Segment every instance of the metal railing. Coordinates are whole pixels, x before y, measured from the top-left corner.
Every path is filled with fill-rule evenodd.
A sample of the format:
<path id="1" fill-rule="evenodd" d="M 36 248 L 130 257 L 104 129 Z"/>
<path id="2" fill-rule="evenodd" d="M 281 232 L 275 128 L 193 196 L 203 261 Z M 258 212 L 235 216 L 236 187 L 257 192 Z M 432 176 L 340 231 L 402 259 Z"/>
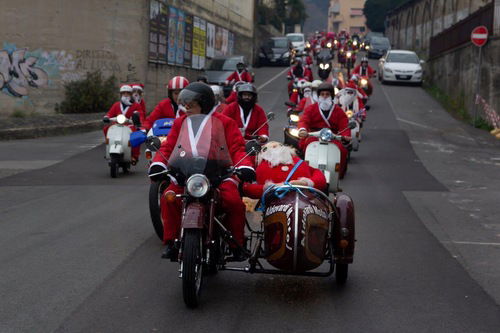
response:
<path id="1" fill-rule="evenodd" d="M 474 28 L 478 26 L 483 25 L 487 27 L 490 35 L 493 33 L 494 7 L 494 3 L 489 3 L 466 18 L 460 21 L 430 39 L 429 57 L 434 58 L 447 51 L 462 45 L 471 41 L 471 33 Z"/>

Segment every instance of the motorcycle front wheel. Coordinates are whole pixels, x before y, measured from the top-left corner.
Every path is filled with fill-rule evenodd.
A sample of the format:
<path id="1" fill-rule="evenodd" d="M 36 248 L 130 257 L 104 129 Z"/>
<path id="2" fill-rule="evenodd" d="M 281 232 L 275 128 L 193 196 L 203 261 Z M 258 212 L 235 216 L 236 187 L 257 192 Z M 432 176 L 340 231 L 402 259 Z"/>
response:
<path id="1" fill-rule="evenodd" d="M 200 229 L 184 229 L 184 238 L 182 256 L 182 274 L 183 296 L 186 306 L 190 308 L 195 308 L 199 305 L 201 288 L 202 284 L 203 276 L 202 251 L 202 234 Z"/>
<path id="2" fill-rule="evenodd" d="M 159 239 L 163 241 L 163 222 L 161 216 L 160 199 L 162 195 L 168 186 L 168 182 L 165 180 L 155 182 L 151 182 L 149 192 L 149 207 L 151 220 L 155 231 Z"/>

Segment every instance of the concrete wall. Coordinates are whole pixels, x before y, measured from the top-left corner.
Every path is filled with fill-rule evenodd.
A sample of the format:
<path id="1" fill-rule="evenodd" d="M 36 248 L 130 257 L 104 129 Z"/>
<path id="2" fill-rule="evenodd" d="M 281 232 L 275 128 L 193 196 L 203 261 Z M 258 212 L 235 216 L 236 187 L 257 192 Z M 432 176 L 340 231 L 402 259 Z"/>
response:
<path id="1" fill-rule="evenodd" d="M 47 0 L 41 1 L 25 0 L 3 1 L 0 16 L 0 88 L 0 115 L 6 115 L 17 109 L 42 113 L 53 113 L 55 104 L 63 99 L 64 93 L 63 85 L 67 82 L 80 79 L 89 71 L 100 70 L 105 76 L 114 75 L 122 82 L 140 81 L 146 83 L 146 99 L 149 110 L 166 95 L 165 85 L 173 75 L 183 75 L 194 80 L 200 71 L 179 67 L 148 63 L 149 15 L 149 0 L 122 0 L 118 1 L 78 0 Z M 251 57 L 253 45 L 253 1 L 225 0 L 194 0 L 190 1 L 168 0 L 168 4 L 183 9 L 189 13 L 206 19 L 235 33 L 235 54 L 244 54 Z M 9 69 L 15 68 L 18 77 L 9 74 Z"/>

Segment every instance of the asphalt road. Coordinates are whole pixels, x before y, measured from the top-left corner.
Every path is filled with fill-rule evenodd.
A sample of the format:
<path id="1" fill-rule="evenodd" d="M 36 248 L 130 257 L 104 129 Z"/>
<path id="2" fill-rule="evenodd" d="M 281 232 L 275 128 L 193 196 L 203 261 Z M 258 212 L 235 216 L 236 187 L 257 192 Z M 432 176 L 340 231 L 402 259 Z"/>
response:
<path id="1" fill-rule="evenodd" d="M 203 303 L 199 309 L 189 310 L 184 307 L 177 265 L 160 259 L 162 246 L 153 231 L 148 214 L 146 167 L 144 160 L 128 175 L 115 179 L 109 178 L 102 145 L 89 150 L 73 151 L 70 155 L 43 158 L 54 162 L 42 169 L 30 170 L 0 179 L 0 332 L 173 332 L 256 332 L 334 332 L 339 330 L 358 332 L 498 332 L 500 327 L 500 310 L 495 302 L 428 229 L 408 201 L 407 193 L 448 193 L 449 188 L 433 177 L 414 150 L 407 135 L 387 98 L 397 89 L 397 98 L 420 103 L 415 97 L 416 87 L 385 87 L 386 95 L 376 83 L 360 150 L 353 155 L 346 178 L 340 186 L 354 199 L 356 207 L 357 248 L 345 287 L 337 287 L 333 278 L 284 277 L 224 272 L 207 279 L 203 293 Z M 284 73 L 271 81 L 283 68 L 263 68 L 256 70 L 260 105 L 278 115 L 272 124 L 271 139 L 282 140 L 282 128 L 285 123 L 286 78 Z M 95 142 L 102 133 L 95 133 L 91 140 L 85 135 L 76 137 Z"/>

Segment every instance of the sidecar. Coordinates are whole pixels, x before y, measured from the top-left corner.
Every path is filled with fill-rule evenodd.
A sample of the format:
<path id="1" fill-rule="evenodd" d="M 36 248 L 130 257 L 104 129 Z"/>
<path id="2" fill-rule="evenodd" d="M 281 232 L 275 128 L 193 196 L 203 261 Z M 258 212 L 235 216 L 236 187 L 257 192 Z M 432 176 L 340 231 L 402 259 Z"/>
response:
<path id="1" fill-rule="evenodd" d="M 261 230 L 252 232 L 252 240 L 253 248 L 248 249 L 252 254 L 249 260 L 249 265 L 245 270 L 251 273 L 279 274 L 328 277 L 335 271 L 337 283 L 346 283 L 348 267 L 353 261 L 355 242 L 355 226 L 354 205 L 352 199 L 348 195 L 342 194 L 335 195 L 332 202 L 323 192 L 310 187 L 285 185 L 266 192 L 260 202 L 263 215 Z M 259 260 L 263 259 L 276 269 L 265 268 Z M 319 267 L 324 263 L 328 263 L 328 268 Z M 232 269 L 230 266 L 223 269 Z"/>

